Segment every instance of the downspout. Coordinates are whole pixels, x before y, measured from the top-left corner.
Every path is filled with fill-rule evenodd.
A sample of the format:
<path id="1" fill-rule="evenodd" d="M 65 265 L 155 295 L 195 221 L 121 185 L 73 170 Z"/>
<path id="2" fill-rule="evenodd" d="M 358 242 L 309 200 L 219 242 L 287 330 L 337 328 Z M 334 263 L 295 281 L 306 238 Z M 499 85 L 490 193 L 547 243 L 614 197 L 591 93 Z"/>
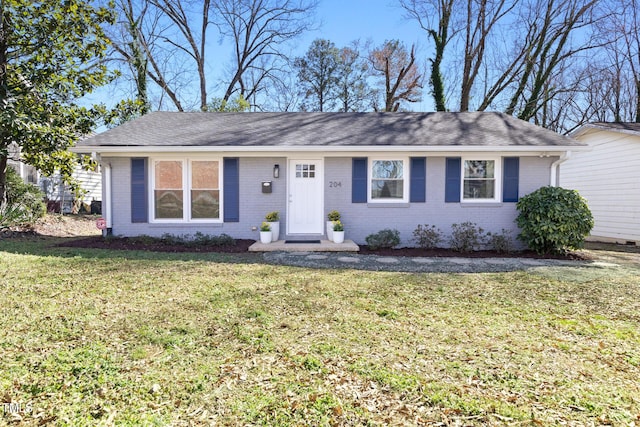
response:
<path id="1" fill-rule="evenodd" d="M 112 235 L 112 185 L 111 178 L 112 172 L 110 163 L 105 163 L 103 166 L 104 177 L 103 178 L 103 199 L 102 212 L 106 222 L 105 236 L 109 236 Z"/>
<path id="2" fill-rule="evenodd" d="M 571 151 L 565 151 L 560 157 L 557 161 L 553 162 L 551 166 L 550 183 L 551 186 L 558 187 L 559 185 L 558 174 L 559 166 L 566 161 L 571 157 Z"/>

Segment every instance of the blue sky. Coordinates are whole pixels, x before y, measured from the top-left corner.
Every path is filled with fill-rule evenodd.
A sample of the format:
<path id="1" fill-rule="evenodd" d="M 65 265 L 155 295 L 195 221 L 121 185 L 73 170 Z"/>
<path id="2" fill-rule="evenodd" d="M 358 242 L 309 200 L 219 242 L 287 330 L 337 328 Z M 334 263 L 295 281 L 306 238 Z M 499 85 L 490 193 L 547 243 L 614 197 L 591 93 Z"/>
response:
<path id="1" fill-rule="evenodd" d="M 305 34 L 296 41 L 292 55 L 302 57 L 314 39 L 323 38 L 334 42 L 337 47 L 348 46 L 353 40 L 359 40 L 363 44 L 369 41 L 374 46 L 380 46 L 385 40 L 400 39 L 408 48 L 415 43 L 418 61 L 421 66 L 425 63 L 428 45 L 426 34 L 415 21 L 406 19 L 404 10 L 399 6 L 398 0 L 320 0 L 316 15 L 317 29 Z M 219 44 L 216 33 L 212 32 L 209 39 L 210 51 L 208 55 L 208 75 L 209 97 L 221 96 L 221 88 L 225 87 L 224 79 L 221 74 L 226 65 L 225 60 L 231 60 L 230 40 L 226 40 Z M 102 88 L 85 98 L 86 103 L 103 102 L 110 104 L 134 94 L 125 93 L 123 86 Z M 414 111 L 428 111 L 433 109 L 428 101 L 409 106 Z M 164 104 L 170 108 L 171 104 Z"/>
<path id="2" fill-rule="evenodd" d="M 317 17 L 321 24 L 320 29 L 308 35 L 305 39 L 307 47 L 314 38 L 325 38 L 331 40 L 338 46 L 343 46 L 356 39 L 364 41 L 371 39 L 376 46 L 388 39 L 400 39 L 408 45 L 412 43 L 423 44 L 426 37 L 424 32 L 415 21 L 408 20 L 403 17 L 404 11 L 395 0 L 321 0 L 318 8 Z"/>

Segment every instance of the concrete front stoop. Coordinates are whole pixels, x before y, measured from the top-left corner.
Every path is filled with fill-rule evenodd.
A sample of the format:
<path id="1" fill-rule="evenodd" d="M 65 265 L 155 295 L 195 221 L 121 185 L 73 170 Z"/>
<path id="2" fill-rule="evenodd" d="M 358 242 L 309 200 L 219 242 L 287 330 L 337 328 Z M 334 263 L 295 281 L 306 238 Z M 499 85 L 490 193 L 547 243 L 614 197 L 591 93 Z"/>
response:
<path id="1" fill-rule="evenodd" d="M 338 244 L 328 240 L 320 240 L 320 243 L 308 243 L 302 242 L 288 243 L 284 240 L 278 240 L 278 241 L 265 244 L 261 243 L 258 241 L 249 247 L 249 252 L 274 252 L 278 251 L 287 252 L 358 252 L 360 247 L 351 240 L 346 240 L 342 243 Z"/>

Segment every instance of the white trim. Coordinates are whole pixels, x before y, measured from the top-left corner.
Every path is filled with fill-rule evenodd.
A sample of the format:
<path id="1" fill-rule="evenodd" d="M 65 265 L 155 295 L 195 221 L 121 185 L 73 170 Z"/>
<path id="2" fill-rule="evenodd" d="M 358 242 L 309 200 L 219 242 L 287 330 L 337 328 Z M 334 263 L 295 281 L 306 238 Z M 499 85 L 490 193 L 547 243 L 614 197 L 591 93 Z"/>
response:
<path id="1" fill-rule="evenodd" d="M 571 157 L 571 151 L 568 151 L 562 155 L 558 160 L 552 163 L 550 173 L 550 185 L 555 187 L 559 186 L 558 173 L 559 166 L 566 161 Z"/>
<path id="2" fill-rule="evenodd" d="M 367 198 L 367 203 L 376 204 L 403 203 L 408 203 L 409 199 L 410 174 L 409 167 L 409 157 L 387 156 L 375 156 L 368 158 L 367 173 L 367 187 L 368 191 Z M 376 161 L 403 161 L 403 196 L 401 199 L 395 198 L 378 198 L 376 199 L 372 198 L 373 162 Z"/>
<path id="3" fill-rule="evenodd" d="M 320 146 L 313 145 L 291 146 L 182 146 L 82 146 L 71 147 L 71 151 L 77 153 L 88 153 L 92 152 L 105 153 L 116 155 L 130 155 L 134 153 L 248 153 L 254 152 L 257 156 L 263 153 L 283 153 L 280 155 L 287 155 L 287 153 L 301 153 L 318 152 L 326 155 L 350 153 L 379 152 L 443 153 L 443 155 L 462 152 L 469 153 L 475 152 L 488 153 L 532 153 L 532 155 L 559 155 L 567 150 L 578 151 L 588 151 L 592 149 L 585 144 L 581 145 L 569 146 L 486 146 L 469 145 L 453 146 L 448 145 L 438 146 L 426 146 L 422 145 L 410 146 L 393 145 L 375 146 Z"/>
<path id="4" fill-rule="evenodd" d="M 112 228 L 112 173 L 111 164 L 108 163 L 103 166 L 104 176 L 104 193 L 105 199 L 101 207 L 103 216 L 105 217 L 106 225 L 107 230 Z"/>
<path id="5" fill-rule="evenodd" d="M 149 210 L 149 224 L 187 224 L 191 223 L 204 224 L 218 224 L 223 222 L 224 214 L 223 207 L 223 159 L 220 157 L 212 157 L 192 158 L 184 156 L 158 156 L 149 158 L 149 192 L 148 196 Z M 219 201 L 219 218 L 195 219 L 191 218 L 191 167 L 193 161 L 218 161 Z M 155 164 L 159 161 L 179 161 L 182 165 L 183 216 L 182 219 L 176 218 L 165 218 L 161 219 L 155 218 Z"/>
<path id="6" fill-rule="evenodd" d="M 486 203 L 498 203 L 502 201 L 502 182 L 503 178 L 502 163 L 502 157 L 495 157 L 482 156 L 478 157 L 461 157 L 461 172 L 460 199 L 461 203 L 477 203 L 481 204 Z M 494 161 L 494 197 L 482 199 L 474 198 L 469 198 L 465 199 L 464 195 L 465 173 L 465 161 Z"/>

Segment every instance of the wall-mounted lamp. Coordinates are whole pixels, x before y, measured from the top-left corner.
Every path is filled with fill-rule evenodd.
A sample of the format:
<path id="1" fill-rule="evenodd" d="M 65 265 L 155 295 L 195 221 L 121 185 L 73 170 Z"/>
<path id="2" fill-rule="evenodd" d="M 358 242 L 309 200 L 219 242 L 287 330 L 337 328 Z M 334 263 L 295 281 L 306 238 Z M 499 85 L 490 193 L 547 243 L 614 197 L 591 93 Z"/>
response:
<path id="1" fill-rule="evenodd" d="M 279 164 L 275 164 L 273 170 L 273 178 L 279 178 L 280 173 L 280 169 Z"/>

